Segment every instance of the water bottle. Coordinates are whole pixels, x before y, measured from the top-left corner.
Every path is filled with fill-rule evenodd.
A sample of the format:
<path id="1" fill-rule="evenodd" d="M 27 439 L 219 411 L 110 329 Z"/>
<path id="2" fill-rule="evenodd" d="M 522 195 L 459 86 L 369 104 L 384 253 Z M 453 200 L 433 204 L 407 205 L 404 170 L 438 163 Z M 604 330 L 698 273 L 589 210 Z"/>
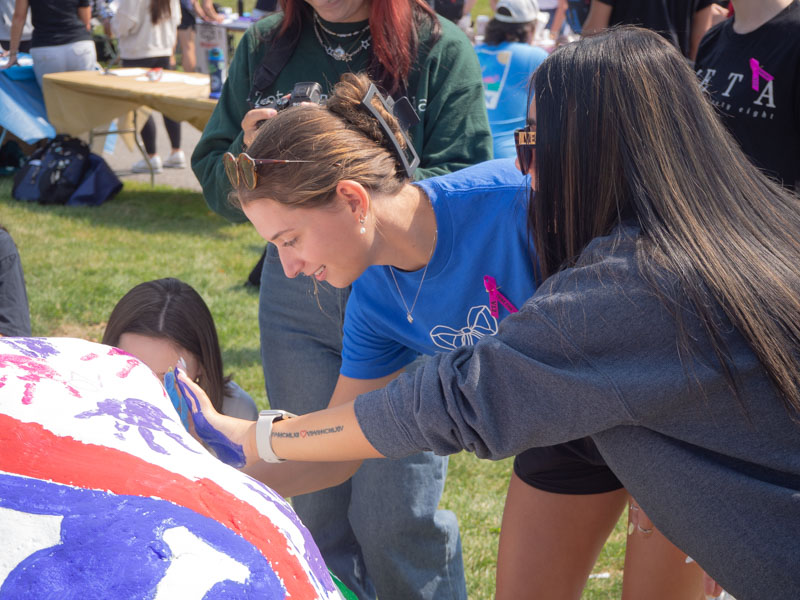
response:
<path id="1" fill-rule="evenodd" d="M 218 47 L 214 47 L 209 50 L 208 61 L 208 66 L 210 81 L 210 98 L 217 100 L 220 96 L 225 78 L 225 68 L 224 55 L 222 49 Z"/>

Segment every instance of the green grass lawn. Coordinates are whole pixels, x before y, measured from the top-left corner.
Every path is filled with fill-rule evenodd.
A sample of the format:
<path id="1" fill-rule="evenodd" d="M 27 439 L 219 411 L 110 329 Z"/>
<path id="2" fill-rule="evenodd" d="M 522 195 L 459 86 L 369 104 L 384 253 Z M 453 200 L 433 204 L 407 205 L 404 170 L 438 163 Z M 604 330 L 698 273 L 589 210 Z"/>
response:
<path id="1" fill-rule="evenodd" d="M 264 244 L 250 224 L 231 224 L 209 211 L 199 193 L 127 182 L 118 197 L 99 207 L 40 206 L 20 203 L 10 198 L 11 178 L 0 179 L 0 222 L 9 229 L 18 246 L 24 266 L 34 336 L 68 336 L 100 341 L 107 317 L 115 303 L 131 286 L 146 280 L 168 276 L 178 277 L 194 286 L 208 302 L 218 328 L 226 370 L 234 373 L 237 381 L 255 397 L 260 407 L 267 405 L 260 363 L 257 320 L 258 294 L 243 285 Z M 488 599 L 493 596 L 495 560 L 505 493 L 512 461 L 480 461 L 465 452 L 452 458 L 443 504 L 458 515 L 461 526 L 469 599 Z M 611 573 L 610 579 L 591 579 L 584 595 L 586 599 L 619 598 L 624 554 L 624 528 L 621 521 L 594 571 Z"/>

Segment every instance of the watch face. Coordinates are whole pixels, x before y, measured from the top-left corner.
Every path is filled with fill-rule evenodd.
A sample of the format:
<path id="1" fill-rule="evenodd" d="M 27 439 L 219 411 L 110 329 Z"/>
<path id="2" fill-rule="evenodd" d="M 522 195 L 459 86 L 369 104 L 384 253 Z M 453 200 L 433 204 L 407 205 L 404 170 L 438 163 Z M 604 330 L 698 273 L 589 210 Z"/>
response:
<path id="1" fill-rule="evenodd" d="M 273 417 L 273 421 L 277 421 L 286 418 L 294 417 L 295 415 L 284 410 L 276 409 L 270 409 L 268 410 L 262 410 L 259 414 L 259 418 L 264 417 Z"/>

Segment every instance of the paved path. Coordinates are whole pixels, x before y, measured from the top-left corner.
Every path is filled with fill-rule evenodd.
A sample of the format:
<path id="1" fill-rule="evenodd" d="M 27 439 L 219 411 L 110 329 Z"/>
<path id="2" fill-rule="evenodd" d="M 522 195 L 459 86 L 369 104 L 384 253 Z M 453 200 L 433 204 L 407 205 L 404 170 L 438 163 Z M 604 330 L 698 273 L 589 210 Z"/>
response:
<path id="1" fill-rule="evenodd" d="M 187 158 L 187 167 L 183 169 L 164 169 L 162 173 L 155 175 L 155 184 L 160 185 L 165 185 L 177 188 L 182 188 L 200 192 L 201 187 L 188 164 L 192 152 L 201 134 L 194 126 L 182 122 L 181 126 L 182 140 L 181 144 Z M 142 157 L 137 147 L 130 151 L 121 139 L 117 137 L 112 155 L 103 151 L 102 156 L 123 181 L 138 181 L 146 183 L 151 182 L 149 173 L 140 174 L 131 172 L 131 166 Z M 157 133 L 156 148 L 163 161 L 170 155 L 170 145 L 161 114 L 154 113 Z M 103 138 L 99 138 L 94 149 L 98 154 L 103 144 Z"/>

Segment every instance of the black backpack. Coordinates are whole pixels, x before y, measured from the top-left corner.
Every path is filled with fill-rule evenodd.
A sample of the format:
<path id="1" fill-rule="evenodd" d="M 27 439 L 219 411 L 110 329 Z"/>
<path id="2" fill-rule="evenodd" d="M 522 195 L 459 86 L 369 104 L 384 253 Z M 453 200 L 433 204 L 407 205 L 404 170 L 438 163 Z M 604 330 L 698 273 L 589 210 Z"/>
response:
<path id="1" fill-rule="evenodd" d="M 82 180 L 88 167 L 90 150 L 85 142 L 67 135 L 59 134 L 45 145 L 33 152 L 27 162 L 15 173 L 12 195 L 16 200 L 46 204 L 66 204 Z"/>

